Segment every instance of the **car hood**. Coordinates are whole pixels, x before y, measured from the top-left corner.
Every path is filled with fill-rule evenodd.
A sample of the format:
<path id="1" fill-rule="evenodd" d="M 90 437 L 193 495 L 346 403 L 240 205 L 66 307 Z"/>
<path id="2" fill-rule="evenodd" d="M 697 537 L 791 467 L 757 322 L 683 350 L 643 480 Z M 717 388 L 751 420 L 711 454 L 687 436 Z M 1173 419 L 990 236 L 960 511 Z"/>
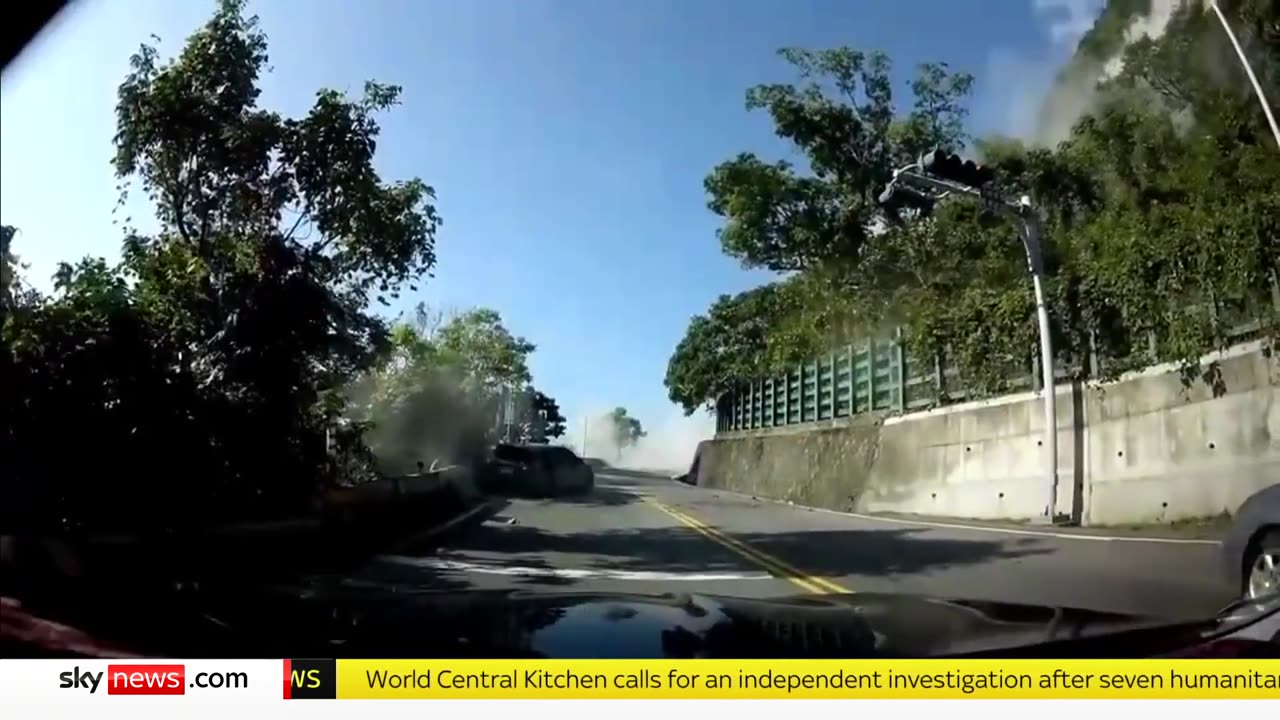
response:
<path id="1" fill-rule="evenodd" d="M 390 592 L 331 586 L 249 596 L 242 594 L 220 600 L 205 597 L 182 612 L 179 603 L 168 603 L 169 623 L 156 623 L 155 611 L 143 614 L 134 628 L 164 629 L 148 639 L 132 632 L 112 640 L 132 643 L 144 654 L 217 657 L 287 657 L 292 656 L 406 658 L 722 658 L 921 657 L 971 654 L 1161 625 L 1168 620 L 1082 610 L 887 594 L 860 594 L 753 599 L 708 595 L 651 596 L 605 593 L 553 593 L 513 590 L 441 592 Z"/>

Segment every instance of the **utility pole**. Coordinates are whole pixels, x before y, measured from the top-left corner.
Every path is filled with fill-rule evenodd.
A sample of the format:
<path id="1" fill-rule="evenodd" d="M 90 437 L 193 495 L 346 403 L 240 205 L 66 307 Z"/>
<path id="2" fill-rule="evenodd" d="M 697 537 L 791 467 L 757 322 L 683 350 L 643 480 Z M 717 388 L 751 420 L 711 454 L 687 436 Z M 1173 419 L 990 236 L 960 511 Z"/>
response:
<path id="1" fill-rule="evenodd" d="M 1278 125 L 1271 106 L 1265 94 L 1261 85 L 1224 13 L 1216 0 L 1210 0 L 1209 4 L 1218 18 L 1235 51 L 1244 70 L 1251 83 L 1256 96 L 1268 121 L 1278 148 L 1280 148 L 1280 125 Z"/>
<path id="2" fill-rule="evenodd" d="M 588 425 L 589 419 L 584 416 L 583 421 L 583 429 L 582 452 L 582 457 L 587 458 L 587 441 Z"/>
<path id="3" fill-rule="evenodd" d="M 890 218 L 900 223 L 897 209 L 907 203 L 928 207 L 952 194 L 978 199 L 984 207 L 1017 221 L 1027 261 L 1035 300 L 1040 342 L 1044 426 L 1042 443 L 1044 450 L 1046 497 L 1043 519 L 1050 524 L 1055 522 L 1058 479 L 1058 446 L 1057 439 L 1055 363 L 1044 283 L 1045 272 L 1041 222 L 1030 198 L 1024 195 L 1016 201 L 1008 201 L 981 189 L 995 179 L 992 170 L 939 149 L 924 156 L 917 162 L 897 170 L 879 199 Z"/>

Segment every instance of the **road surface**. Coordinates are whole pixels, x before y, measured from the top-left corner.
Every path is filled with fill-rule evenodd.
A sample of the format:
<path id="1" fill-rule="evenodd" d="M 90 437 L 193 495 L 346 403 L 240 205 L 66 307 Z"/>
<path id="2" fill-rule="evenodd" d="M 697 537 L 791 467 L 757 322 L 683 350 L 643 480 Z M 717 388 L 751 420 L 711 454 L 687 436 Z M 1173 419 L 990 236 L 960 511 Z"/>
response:
<path id="1" fill-rule="evenodd" d="M 1206 617 L 1231 600 L 1231 592 L 1220 579 L 1216 542 L 1148 540 L 1025 530 L 1004 530 L 859 517 L 757 500 L 742 495 L 682 485 L 663 477 L 601 471 L 591 497 L 544 500 L 511 500 L 497 515 L 455 537 L 430 554 L 382 556 L 361 573 L 360 580 L 444 589 L 514 588 L 554 591 L 605 591 L 650 594 L 681 592 L 767 597 L 844 592 L 891 592 L 1068 606 L 1175 617 Z"/>

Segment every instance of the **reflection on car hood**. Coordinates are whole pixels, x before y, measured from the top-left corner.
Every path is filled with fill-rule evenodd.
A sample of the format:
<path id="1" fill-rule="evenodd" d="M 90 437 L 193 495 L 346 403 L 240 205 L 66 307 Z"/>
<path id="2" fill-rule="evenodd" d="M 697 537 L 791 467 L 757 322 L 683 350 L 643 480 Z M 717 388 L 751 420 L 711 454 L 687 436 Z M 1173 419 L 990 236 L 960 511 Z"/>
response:
<path id="1" fill-rule="evenodd" d="M 197 652 L 212 656 L 253 650 L 252 656 L 298 656 L 304 652 L 319 656 L 395 658 L 522 657 L 573 658 L 647 658 L 912 657 L 952 655 L 1023 646 L 1161 624 L 1160 620 L 1089 611 L 887 594 L 854 594 L 759 600 L 703 595 L 552 594 L 502 590 L 488 591 L 397 593 L 361 591 L 331 587 L 216 604 L 200 614 L 207 620 L 199 632 L 182 631 L 183 642 L 199 642 L 200 647 L 173 648 L 187 655 Z"/>

